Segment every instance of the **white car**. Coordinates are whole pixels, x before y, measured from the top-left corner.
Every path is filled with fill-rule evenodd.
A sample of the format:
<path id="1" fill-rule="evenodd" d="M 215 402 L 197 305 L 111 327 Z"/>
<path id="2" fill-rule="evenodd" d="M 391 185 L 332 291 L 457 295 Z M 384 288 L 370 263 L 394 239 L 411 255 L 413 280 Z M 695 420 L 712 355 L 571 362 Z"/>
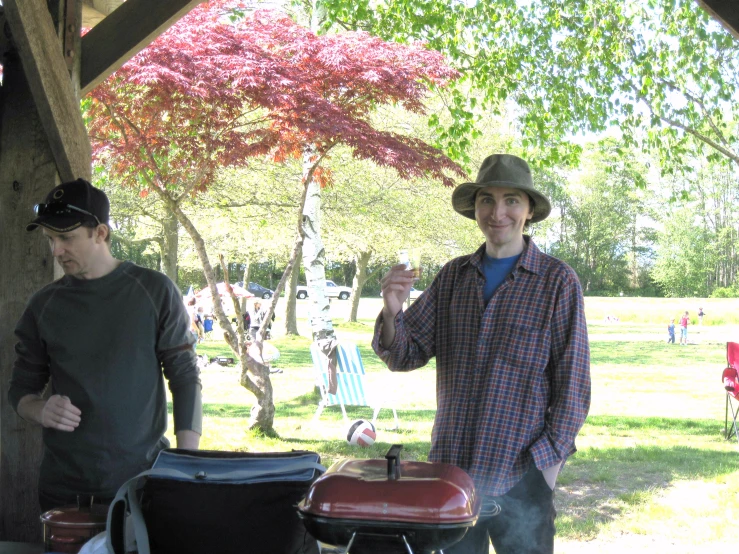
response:
<path id="1" fill-rule="evenodd" d="M 412 301 L 417 299 L 423 292 L 423 290 L 418 290 L 413 287 L 411 287 L 409 295 L 410 300 Z M 382 290 L 379 295 L 382 296 Z"/>
<path id="2" fill-rule="evenodd" d="M 351 288 L 337 285 L 332 280 L 326 280 L 324 292 L 327 298 L 337 298 L 343 300 L 345 300 L 349 298 L 351 294 Z M 297 299 L 304 299 L 308 297 L 308 288 L 305 286 L 298 286 L 296 292 Z"/>

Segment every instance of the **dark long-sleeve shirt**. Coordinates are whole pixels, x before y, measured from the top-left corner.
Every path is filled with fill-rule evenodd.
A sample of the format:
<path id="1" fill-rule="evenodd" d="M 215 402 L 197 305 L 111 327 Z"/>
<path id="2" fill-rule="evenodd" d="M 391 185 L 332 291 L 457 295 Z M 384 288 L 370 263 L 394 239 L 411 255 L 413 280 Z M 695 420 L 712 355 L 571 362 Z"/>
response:
<path id="1" fill-rule="evenodd" d="M 581 287 L 574 271 L 564 263 L 543 253 L 525 236 L 526 246 L 513 271 L 495 292 L 486 307 L 483 298 L 484 277 L 481 266 L 485 245 L 473 254 L 457 258 L 445 265 L 428 288 L 406 311 L 397 313 L 395 340 L 386 350 L 380 343 L 382 316 L 378 317 L 372 346 L 391 370 L 402 371 L 422 367 L 435 355 L 437 371 L 437 408 L 429 460 L 454 464 L 469 472 L 481 492 L 492 495 L 503 495 L 520 480 L 533 461 L 539 469 L 545 469 L 565 460 L 575 450 L 574 441 L 588 413 L 590 401 L 589 348 Z"/>
<path id="2" fill-rule="evenodd" d="M 41 393 L 50 379 L 52 394 L 66 395 L 81 411 L 81 423 L 73 432 L 43 428 L 44 453 L 41 466 L 40 489 L 49 493 L 113 496 L 122 483 L 152 464 L 158 452 L 169 445 L 164 436 L 167 426 L 167 407 L 162 373 L 166 377 L 173 397 L 175 430 L 202 431 L 201 387 L 188 320 L 180 292 L 171 280 L 160 273 L 125 262 L 100 279 L 82 280 L 67 276 L 43 288 L 31 298 L 16 328 L 16 358 L 8 396 L 15 410 L 22 396 Z"/>

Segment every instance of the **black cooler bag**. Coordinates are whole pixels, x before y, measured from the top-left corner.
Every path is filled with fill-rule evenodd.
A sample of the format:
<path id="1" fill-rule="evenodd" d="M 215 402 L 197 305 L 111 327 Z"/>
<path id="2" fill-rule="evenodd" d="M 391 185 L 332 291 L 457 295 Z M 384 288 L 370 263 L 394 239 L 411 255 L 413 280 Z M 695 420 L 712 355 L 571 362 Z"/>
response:
<path id="1" fill-rule="evenodd" d="M 318 554 L 317 543 L 306 531 L 296 511 L 296 506 L 313 482 L 324 470 L 317 453 L 302 451 L 275 453 L 251 453 L 168 449 L 161 452 L 153 467 L 122 486 L 109 510 L 108 519 L 109 545 L 116 554 L 125 553 L 124 538 L 126 525 L 132 525 L 138 554 Z"/>

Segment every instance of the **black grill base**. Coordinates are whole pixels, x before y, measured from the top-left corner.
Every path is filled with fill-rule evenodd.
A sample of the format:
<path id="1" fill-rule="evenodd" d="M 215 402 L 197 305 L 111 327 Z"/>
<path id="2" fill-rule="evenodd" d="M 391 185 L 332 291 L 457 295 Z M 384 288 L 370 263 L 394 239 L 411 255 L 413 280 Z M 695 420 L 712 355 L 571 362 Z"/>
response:
<path id="1" fill-rule="evenodd" d="M 467 531 L 475 522 L 474 520 L 463 524 L 443 524 L 437 525 L 374 521 L 365 521 L 325 518 L 299 512 L 307 531 L 318 540 L 326 544 L 346 547 L 352 543 L 346 554 L 409 554 L 406 540 L 413 554 L 433 554 L 454 545 L 463 538 Z"/>

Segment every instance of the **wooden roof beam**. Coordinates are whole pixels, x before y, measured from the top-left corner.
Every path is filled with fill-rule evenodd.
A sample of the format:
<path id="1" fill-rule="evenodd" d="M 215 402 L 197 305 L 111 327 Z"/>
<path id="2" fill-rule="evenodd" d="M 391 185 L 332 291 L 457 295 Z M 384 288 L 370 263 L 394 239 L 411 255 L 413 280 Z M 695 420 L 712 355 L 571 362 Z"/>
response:
<path id="1" fill-rule="evenodd" d="M 722 24 L 735 37 L 739 40 L 739 0 L 698 0 L 698 2 L 705 10 Z"/>
<path id="2" fill-rule="evenodd" d="M 81 114 L 79 105 L 55 28 L 45 0 L 3 0 L 5 14 L 12 38 L 22 62 L 24 72 L 52 151 L 59 174 L 63 181 L 73 180 L 79 177 L 90 178 L 91 170 L 91 147 Z"/>
<path id="3" fill-rule="evenodd" d="M 93 28 L 98 24 L 103 21 L 106 15 L 100 12 L 86 4 L 83 4 L 82 9 L 82 27 Z"/>
<path id="4" fill-rule="evenodd" d="M 82 39 L 80 88 L 82 96 L 86 94 L 159 36 L 184 15 L 204 0 L 158 0 L 154 2 L 150 0 L 127 0 L 87 33 Z"/>

